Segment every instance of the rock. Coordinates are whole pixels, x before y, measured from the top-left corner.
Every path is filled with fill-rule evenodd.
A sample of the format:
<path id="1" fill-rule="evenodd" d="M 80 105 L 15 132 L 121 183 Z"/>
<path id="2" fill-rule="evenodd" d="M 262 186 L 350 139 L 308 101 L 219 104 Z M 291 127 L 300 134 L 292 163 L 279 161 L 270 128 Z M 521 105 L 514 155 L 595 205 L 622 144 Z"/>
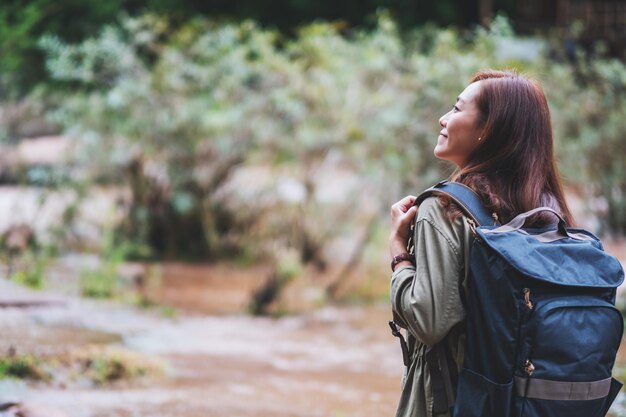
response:
<path id="1" fill-rule="evenodd" d="M 0 404 L 0 411 L 4 411 L 15 417 L 70 417 L 61 410 L 45 406 L 33 405 L 26 404 L 17 402 L 17 403 L 12 402 Z"/>
<path id="2" fill-rule="evenodd" d="M 60 136 L 49 136 L 27 139 L 22 139 L 16 148 L 17 154 L 17 158 L 21 164 L 31 166 L 35 165 L 56 166 L 62 165 L 67 159 L 70 148 L 70 142 L 66 137 Z"/>
<path id="3" fill-rule="evenodd" d="M 34 240 L 34 232 L 31 226 L 24 223 L 20 223 L 9 227 L 4 233 L 4 240 L 6 249 L 8 250 L 10 254 L 18 254 L 23 252 Z"/>
<path id="4" fill-rule="evenodd" d="M 66 301 L 62 299 L 58 298 L 46 297 L 13 297 L 9 298 L 5 297 L 0 297 L 0 308 L 27 308 L 38 307 L 61 306 L 66 305 Z"/>

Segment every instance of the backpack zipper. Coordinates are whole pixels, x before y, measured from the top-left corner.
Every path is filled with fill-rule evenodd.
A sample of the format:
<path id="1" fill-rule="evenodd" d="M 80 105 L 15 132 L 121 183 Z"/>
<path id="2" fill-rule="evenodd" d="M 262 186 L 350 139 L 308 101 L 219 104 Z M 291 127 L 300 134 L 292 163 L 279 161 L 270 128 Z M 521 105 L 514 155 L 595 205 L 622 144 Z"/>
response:
<path id="1" fill-rule="evenodd" d="M 528 359 L 526 359 L 524 367 L 524 372 L 528 375 L 526 376 L 531 377 L 534 372 L 535 368 L 535 367 L 532 362 Z"/>
<path id="2" fill-rule="evenodd" d="M 529 288 L 523 288 L 522 292 L 524 296 L 524 302 L 529 311 L 533 309 L 533 305 L 530 299 L 531 291 Z"/>

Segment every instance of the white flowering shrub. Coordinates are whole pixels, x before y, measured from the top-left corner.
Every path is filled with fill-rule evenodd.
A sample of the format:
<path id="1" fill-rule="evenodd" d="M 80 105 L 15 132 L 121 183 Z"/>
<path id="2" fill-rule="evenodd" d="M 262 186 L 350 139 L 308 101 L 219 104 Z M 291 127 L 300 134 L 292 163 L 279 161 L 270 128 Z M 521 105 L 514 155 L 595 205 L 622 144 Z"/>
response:
<path id="1" fill-rule="evenodd" d="M 351 223 L 364 221 L 356 213 L 363 203 L 375 212 L 387 212 L 388 205 L 406 192 L 414 193 L 447 174 L 431 155 L 439 128 L 438 118 L 449 109 L 473 72 L 485 67 L 516 68 L 542 79 L 551 102 L 563 168 L 571 182 L 587 184 L 588 191 L 605 197 L 608 204 L 608 224 L 624 229 L 624 159 L 616 156 L 615 149 L 625 150 L 621 138 L 626 71 L 619 61 L 600 61 L 582 66 L 551 62 L 542 57 L 515 57 L 506 48 L 517 40 L 506 21 L 497 18 L 490 30 L 480 29 L 468 40 L 452 29 L 426 29 L 401 37 L 392 21 L 382 13 L 376 29 L 344 35 L 331 24 L 316 23 L 303 27 L 295 37 L 287 38 L 248 21 L 237 24 L 214 24 L 203 20 L 173 30 L 165 19 L 153 16 L 123 20 L 118 26 L 106 28 L 99 36 L 75 45 L 66 45 L 53 38 L 42 39 L 51 75 L 71 87 L 64 103 L 52 116 L 83 144 L 82 160 L 100 179 L 128 184 L 133 197 L 127 222 L 120 228 L 125 236 L 148 244 L 159 254 L 196 253 L 201 256 L 221 255 L 235 242 L 248 239 L 252 235 L 298 249 L 305 261 L 323 261 L 322 247 Z M 226 186 L 236 169 L 247 164 L 269 165 L 299 181 L 305 194 L 296 201 L 273 200 L 259 207 L 259 200 L 236 200 Z M 341 202 L 321 203 L 318 176 L 330 166 L 346 168 L 362 180 Z"/>

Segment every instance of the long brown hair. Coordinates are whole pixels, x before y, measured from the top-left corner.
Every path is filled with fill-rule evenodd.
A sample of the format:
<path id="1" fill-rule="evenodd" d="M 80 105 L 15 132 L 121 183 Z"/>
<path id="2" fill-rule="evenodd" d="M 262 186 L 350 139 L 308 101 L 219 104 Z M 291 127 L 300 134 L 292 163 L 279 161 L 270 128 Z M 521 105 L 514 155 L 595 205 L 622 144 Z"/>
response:
<path id="1" fill-rule="evenodd" d="M 558 211 L 570 226 L 574 220 L 566 202 L 554 155 L 552 128 L 547 100 L 539 84 L 535 81 L 511 71 L 484 70 L 475 74 L 469 82 L 481 82 L 476 102 L 479 113 L 478 124 L 482 127 L 481 144 L 468 158 L 468 162 L 451 176 L 451 180 L 465 184 L 478 193 L 486 207 L 499 218 L 501 223 L 505 223 L 520 213 L 542 206 L 548 206 Z M 448 213 L 455 217 L 461 213 L 452 205 L 446 204 Z M 546 218 L 535 218 L 535 223 L 543 223 Z"/>

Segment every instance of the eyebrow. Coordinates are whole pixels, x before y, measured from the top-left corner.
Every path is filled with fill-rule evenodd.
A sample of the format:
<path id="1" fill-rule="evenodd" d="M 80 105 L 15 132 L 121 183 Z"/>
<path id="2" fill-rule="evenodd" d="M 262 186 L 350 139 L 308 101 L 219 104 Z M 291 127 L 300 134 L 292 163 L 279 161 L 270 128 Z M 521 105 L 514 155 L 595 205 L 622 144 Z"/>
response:
<path id="1" fill-rule="evenodd" d="M 465 102 L 460 96 L 458 97 L 457 98 L 457 102 L 461 102 L 463 103 Z"/>

